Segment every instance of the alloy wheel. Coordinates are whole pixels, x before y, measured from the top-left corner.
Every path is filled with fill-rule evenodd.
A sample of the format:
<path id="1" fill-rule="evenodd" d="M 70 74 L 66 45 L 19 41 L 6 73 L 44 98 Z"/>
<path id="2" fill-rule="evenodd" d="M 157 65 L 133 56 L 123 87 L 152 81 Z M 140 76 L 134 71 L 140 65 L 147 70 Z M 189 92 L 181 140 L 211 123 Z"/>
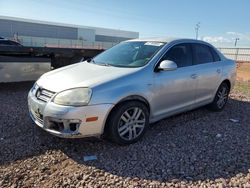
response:
<path id="1" fill-rule="evenodd" d="M 146 119 L 143 110 L 138 107 L 133 107 L 126 110 L 121 116 L 118 125 L 118 133 L 121 138 L 125 140 L 130 141 L 135 139 L 139 136 L 140 136 L 143 131 L 145 127 Z"/>
<path id="2" fill-rule="evenodd" d="M 223 108 L 227 101 L 228 97 L 228 92 L 226 87 L 222 87 L 218 92 L 217 95 L 218 99 L 217 102 L 218 108 L 221 108 L 219 109 Z"/>

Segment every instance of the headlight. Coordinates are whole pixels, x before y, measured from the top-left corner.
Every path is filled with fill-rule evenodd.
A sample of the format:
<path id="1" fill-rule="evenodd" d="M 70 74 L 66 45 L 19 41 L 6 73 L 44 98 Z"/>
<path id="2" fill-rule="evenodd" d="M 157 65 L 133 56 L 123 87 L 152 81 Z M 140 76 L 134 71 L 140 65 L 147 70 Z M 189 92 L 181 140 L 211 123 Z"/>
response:
<path id="1" fill-rule="evenodd" d="M 88 104 L 90 100 L 92 92 L 92 90 L 88 88 L 76 88 L 72 89 L 66 90 L 57 94 L 53 100 L 53 102 L 60 105 L 73 106 L 83 106 Z"/>
<path id="2" fill-rule="evenodd" d="M 39 87 L 36 83 L 35 83 L 31 89 L 31 93 L 34 95 L 35 95 L 37 90 Z"/>

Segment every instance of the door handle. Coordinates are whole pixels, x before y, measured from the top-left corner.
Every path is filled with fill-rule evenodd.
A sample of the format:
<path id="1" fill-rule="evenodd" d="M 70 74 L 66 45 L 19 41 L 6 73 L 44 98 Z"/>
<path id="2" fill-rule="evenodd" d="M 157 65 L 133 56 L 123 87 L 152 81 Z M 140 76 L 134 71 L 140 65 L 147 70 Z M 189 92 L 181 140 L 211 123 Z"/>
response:
<path id="1" fill-rule="evenodd" d="M 197 78 L 197 74 L 192 74 L 191 77 L 192 79 L 196 79 Z"/>
<path id="2" fill-rule="evenodd" d="M 218 68 L 216 72 L 219 74 L 221 73 L 221 70 L 219 69 Z"/>

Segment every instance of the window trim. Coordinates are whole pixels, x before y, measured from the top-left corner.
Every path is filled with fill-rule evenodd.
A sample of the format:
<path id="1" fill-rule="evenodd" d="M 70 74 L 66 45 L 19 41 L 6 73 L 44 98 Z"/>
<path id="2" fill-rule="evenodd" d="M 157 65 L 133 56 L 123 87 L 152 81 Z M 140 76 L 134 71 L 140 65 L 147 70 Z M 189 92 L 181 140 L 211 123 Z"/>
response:
<path id="1" fill-rule="evenodd" d="M 193 45 L 197 44 L 198 45 L 204 45 L 208 47 L 210 51 L 210 49 L 211 47 L 218 56 L 220 61 L 222 61 L 223 60 L 219 54 L 219 52 L 218 54 L 215 48 L 214 50 L 214 47 L 208 43 L 204 43 L 199 41 L 181 41 L 173 44 L 169 43 L 164 44 L 166 45 L 165 50 L 163 46 L 163 52 L 161 52 L 162 54 L 158 57 L 157 58 L 157 59 L 153 66 L 153 72 L 158 72 L 158 68 L 160 63 L 162 60 L 162 59 L 167 52 L 173 47 L 177 45 L 183 44 L 187 44 L 190 45 L 191 49 L 192 62 L 192 66 L 197 65 L 203 65 L 201 64 L 194 64 L 195 60 L 194 62 L 194 54 L 195 56 L 194 52 Z M 213 62 L 209 62 L 211 63 L 214 63 L 214 57 L 212 52 L 209 53 L 211 53 L 213 58 Z M 178 67 L 181 68 L 185 68 L 183 67 Z M 207 63 L 202 63 L 205 64 Z M 219 62 L 218 60 L 217 62 Z"/>

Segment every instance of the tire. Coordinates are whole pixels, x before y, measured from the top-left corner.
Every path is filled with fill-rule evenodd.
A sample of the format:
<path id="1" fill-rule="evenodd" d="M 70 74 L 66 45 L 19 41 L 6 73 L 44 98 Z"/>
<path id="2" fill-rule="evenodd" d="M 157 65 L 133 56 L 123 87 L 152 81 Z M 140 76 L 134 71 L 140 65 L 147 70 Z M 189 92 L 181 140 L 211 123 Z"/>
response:
<path id="1" fill-rule="evenodd" d="M 142 103 L 138 101 L 130 101 L 119 104 L 113 111 L 112 109 L 112 111 L 107 122 L 107 126 L 106 133 L 109 139 L 116 143 L 120 145 L 125 145 L 134 143 L 141 139 L 148 127 L 149 123 L 149 113 L 147 107 Z"/>
<path id="2" fill-rule="evenodd" d="M 228 96 L 230 91 L 229 87 L 226 83 L 222 83 L 219 87 L 214 98 L 213 102 L 208 106 L 210 110 L 215 111 L 222 111 L 226 104 L 228 100 Z"/>

